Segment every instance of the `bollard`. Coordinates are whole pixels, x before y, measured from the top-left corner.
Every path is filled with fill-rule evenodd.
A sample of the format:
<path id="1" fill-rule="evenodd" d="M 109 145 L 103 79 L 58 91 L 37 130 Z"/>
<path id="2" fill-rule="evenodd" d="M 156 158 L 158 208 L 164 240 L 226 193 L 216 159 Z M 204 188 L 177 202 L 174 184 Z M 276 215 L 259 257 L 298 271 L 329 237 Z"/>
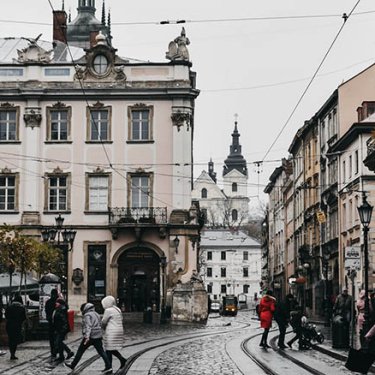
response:
<path id="1" fill-rule="evenodd" d="M 345 321 L 343 317 L 339 315 L 337 315 L 333 318 L 332 323 L 332 348 L 343 349 L 348 348 L 349 346 L 349 324 Z"/>
<path id="2" fill-rule="evenodd" d="M 68 310 L 67 315 L 68 313 L 68 320 L 69 328 L 70 332 L 74 332 L 74 310 Z"/>
<path id="3" fill-rule="evenodd" d="M 152 309 L 151 307 L 147 307 L 145 311 L 144 310 L 143 318 L 143 322 L 146 323 L 151 324 L 153 319 L 152 313 Z"/>

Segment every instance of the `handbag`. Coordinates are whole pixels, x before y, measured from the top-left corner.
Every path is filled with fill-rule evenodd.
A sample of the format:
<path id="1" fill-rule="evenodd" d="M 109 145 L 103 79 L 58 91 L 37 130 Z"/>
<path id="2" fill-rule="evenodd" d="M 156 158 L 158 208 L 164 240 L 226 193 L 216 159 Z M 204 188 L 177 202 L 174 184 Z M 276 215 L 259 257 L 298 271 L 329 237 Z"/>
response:
<path id="1" fill-rule="evenodd" d="M 349 353 L 345 366 L 348 370 L 356 372 L 359 372 L 366 375 L 371 366 L 375 358 L 375 355 L 372 353 L 360 350 L 355 349 L 351 347 L 349 349 Z"/>

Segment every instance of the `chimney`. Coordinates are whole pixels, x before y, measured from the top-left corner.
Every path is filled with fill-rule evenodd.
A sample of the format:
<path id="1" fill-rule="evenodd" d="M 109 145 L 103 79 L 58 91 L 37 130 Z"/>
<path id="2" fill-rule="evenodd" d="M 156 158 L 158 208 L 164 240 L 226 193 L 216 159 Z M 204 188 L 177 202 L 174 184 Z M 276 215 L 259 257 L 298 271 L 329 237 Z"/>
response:
<path id="1" fill-rule="evenodd" d="M 56 10 L 58 11 L 53 11 L 53 42 L 57 41 L 61 42 L 65 44 L 67 43 L 67 15 L 65 11 L 61 10 Z"/>
<path id="2" fill-rule="evenodd" d="M 97 43 L 96 38 L 99 33 L 98 31 L 91 31 L 90 34 L 90 48 L 94 47 Z"/>

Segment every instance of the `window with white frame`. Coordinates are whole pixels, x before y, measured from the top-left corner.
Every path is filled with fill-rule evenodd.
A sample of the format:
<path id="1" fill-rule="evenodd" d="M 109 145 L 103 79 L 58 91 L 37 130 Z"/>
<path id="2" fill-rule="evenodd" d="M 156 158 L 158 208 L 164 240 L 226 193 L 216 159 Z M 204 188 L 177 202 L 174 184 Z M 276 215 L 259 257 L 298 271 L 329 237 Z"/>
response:
<path id="1" fill-rule="evenodd" d="M 88 211 L 107 211 L 109 204 L 109 176 L 103 175 L 88 175 L 88 192 L 89 196 L 88 203 Z"/>
<path id="2" fill-rule="evenodd" d="M 135 109 L 131 108 L 131 123 L 130 140 L 135 141 L 144 141 L 151 140 L 151 110 L 147 108 L 143 109 Z"/>
<path id="3" fill-rule="evenodd" d="M 0 175 L 0 211 L 14 211 L 16 208 L 16 175 Z"/>
<path id="4" fill-rule="evenodd" d="M 246 261 L 248 260 L 248 255 L 249 255 L 248 251 L 244 251 L 243 254 L 243 260 Z"/>
<path id="5" fill-rule="evenodd" d="M 67 200 L 68 192 L 68 175 L 59 176 L 55 175 L 56 176 L 50 175 L 48 178 L 48 211 L 64 211 L 68 210 L 68 204 Z"/>
<path id="6" fill-rule="evenodd" d="M 146 175 L 136 176 L 135 175 L 131 177 L 131 207 L 137 208 L 144 207 L 149 207 L 150 185 L 150 177 Z"/>
<path id="7" fill-rule="evenodd" d="M 17 126 L 18 128 L 17 120 L 18 118 L 16 109 L 10 109 L 8 110 L 0 110 L 0 141 L 16 141 L 18 136 L 17 135 Z"/>
<path id="8" fill-rule="evenodd" d="M 50 141 L 67 141 L 69 137 L 70 126 L 69 122 L 70 122 L 70 109 L 55 110 L 51 109 L 48 112 L 48 128 L 47 139 Z"/>
<path id="9" fill-rule="evenodd" d="M 92 109 L 88 111 L 90 119 L 89 141 L 108 141 L 110 138 L 109 134 L 110 128 L 110 116 L 109 109 L 94 110 Z"/>

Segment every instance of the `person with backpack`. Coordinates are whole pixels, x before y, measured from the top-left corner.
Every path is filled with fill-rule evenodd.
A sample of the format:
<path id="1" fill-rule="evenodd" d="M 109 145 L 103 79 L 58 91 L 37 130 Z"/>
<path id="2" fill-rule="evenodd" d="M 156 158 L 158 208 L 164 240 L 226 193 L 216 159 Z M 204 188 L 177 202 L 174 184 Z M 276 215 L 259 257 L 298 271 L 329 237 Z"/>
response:
<path id="1" fill-rule="evenodd" d="M 64 351 L 68 352 L 67 353 L 67 359 L 71 358 L 74 354 L 72 350 L 66 345 L 64 341 L 67 334 L 70 330 L 68 320 L 68 309 L 65 300 L 61 298 L 57 298 L 55 305 L 55 309 L 52 315 L 52 322 L 55 335 L 55 342 L 54 347 L 58 355 L 57 362 L 63 362 L 65 358 L 64 357 Z"/>
<path id="2" fill-rule="evenodd" d="M 82 326 L 82 339 L 76 354 L 72 362 L 64 362 L 65 366 L 73 370 L 79 362 L 82 356 L 87 349 L 92 345 L 93 345 L 97 352 L 102 358 L 105 364 L 105 369 L 100 373 L 105 374 L 112 373 L 111 365 L 105 352 L 103 348 L 102 339 L 102 335 L 101 320 L 99 314 L 95 310 L 95 306 L 91 303 L 81 304 L 82 319 L 83 317 Z"/>

